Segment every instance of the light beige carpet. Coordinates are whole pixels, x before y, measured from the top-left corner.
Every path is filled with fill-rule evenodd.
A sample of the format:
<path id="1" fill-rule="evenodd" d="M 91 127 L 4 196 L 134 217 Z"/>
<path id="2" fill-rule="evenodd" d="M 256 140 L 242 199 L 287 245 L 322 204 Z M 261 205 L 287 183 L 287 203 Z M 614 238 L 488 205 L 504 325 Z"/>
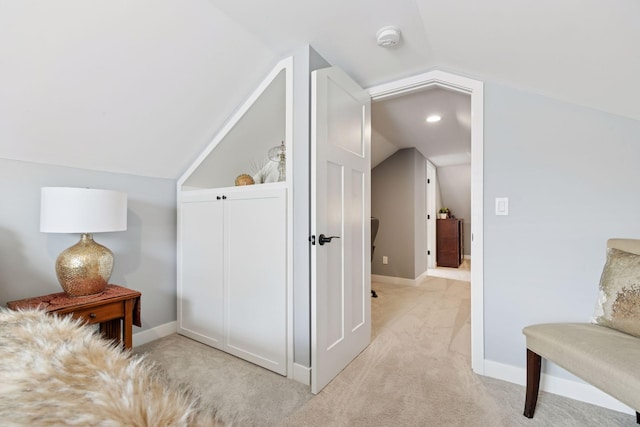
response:
<path id="1" fill-rule="evenodd" d="M 306 387 L 263 369 L 183 337 L 174 335 L 137 348 L 139 352 L 149 351 L 149 357 L 159 362 L 171 375 L 191 384 L 202 394 L 203 398 L 217 403 L 224 415 L 239 417 L 235 425 L 246 426 L 555 426 L 635 426 L 635 417 L 547 393 L 541 393 L 534 419 L 523 418 L 524 387 L 475 375 L 470 368 L 470 324 L 469 283 L 446 279 L 429 277 L 416 287 L 374 283 L 379 298 L 372 300 L 373 338 L 370 346 L 317 396 L 312 396 Z"/>

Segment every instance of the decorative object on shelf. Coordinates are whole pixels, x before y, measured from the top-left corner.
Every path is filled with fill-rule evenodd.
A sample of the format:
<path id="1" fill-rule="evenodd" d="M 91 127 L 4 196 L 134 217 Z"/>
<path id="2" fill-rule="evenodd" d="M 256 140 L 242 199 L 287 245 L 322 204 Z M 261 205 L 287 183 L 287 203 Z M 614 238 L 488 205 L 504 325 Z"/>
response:
<path id="1" fill-rule="evenodd" d="M 238 186 L 251 185 L 255 184 L 254 178 L 247 174 L 240 174 L 235 180 L 235 185 Z"/>
<path id="2" fill-rule="evenodd" d="M 63 251 L 56 260 L 56 273 L 58 280 L 66 294 L 73 297 L 89 295 L 102 292 L 107 285 L 113 269 L 113 254 L 109 249 L 95 242 L 91 233 L 122 231 L 127 230 L 127 197 L 126 193 L 111 190 L 61 187 L 42 187 L 41 192 L 41 204 L 40 231 L 48 233 L 82 233 L 81 239 L 78 243 Z"/>
<path id="3" fill-rule="evenodd" d="M 441 207 L 439 211 L 439 218 L 441 219 L 445 219 L 449 218 L 450 214 L 450 210 L 448 208 L 444 207 Z"/>
<path id="4" fill-rule="evenodd" d="M 269 174 L 269 168 L 267 167 L 271 161 L 267 158 L 265 158 L 258 161 L 252 161 L 251 166 L 251 171 L 253 175 L 254 182 L 257 184 L 261 184 L 265 183 Z"/>
<path id="5" fill-rule="evenodd" d="M 268 151 L 268 156 L 270 160 L 278 163 L 278 182 L 286 181 L 286 148 L 283 140 L 280 145 L 272 148 Z"/>

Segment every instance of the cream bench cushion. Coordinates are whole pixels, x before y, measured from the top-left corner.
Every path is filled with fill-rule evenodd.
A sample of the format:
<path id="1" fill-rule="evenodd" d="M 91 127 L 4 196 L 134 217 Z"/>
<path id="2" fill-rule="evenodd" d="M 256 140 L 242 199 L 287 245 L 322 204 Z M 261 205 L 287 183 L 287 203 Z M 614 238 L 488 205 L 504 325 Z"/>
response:
<path id="1" fill-rule="evenodd" d="M 640 410 L 640 339 L 607 327 L 585 323 L 553 323 L 528 326 L 522 331 L 526 336 L 527 348 L 544 358 L 551 361 L 636 410 Z"/>

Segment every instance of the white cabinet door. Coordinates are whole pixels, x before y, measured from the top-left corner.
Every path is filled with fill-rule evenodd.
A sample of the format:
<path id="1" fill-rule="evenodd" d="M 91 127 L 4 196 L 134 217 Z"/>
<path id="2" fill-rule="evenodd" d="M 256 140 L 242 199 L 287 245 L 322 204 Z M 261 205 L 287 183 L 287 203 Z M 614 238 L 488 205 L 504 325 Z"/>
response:
<path id="1" fill-rule="evenodd" d="M 225 314 L 226 320 L 225 351 L 286 376 L 286 297 L 286 242 L 287 234 L 285 189 L 245 192 L 229 195 L 225 201 L 225 231 L 226 287 Z"/>
<path id="2" fill-rule="evenodd" d="M 179 251 L 180 257 L 178 263 L 178 332 L 184 335 L 209 345 L 219 348 L 222 343 L 223 331 L 223 204 L 219 201 L 210 199 L 210 196 L 199 196 L 193 197 L 185 195 L 182 200 L 179 218 Z"/>
<path id="3" fill-rule="evenodd" d="M 182 194 L 179 214 L 178 311 L 178 332 L 184 335 L 247 360 L 283 375 L 287 375 L 287 229 L 286 190 L 282 188 L 262 189 L 224 189 Z"/>

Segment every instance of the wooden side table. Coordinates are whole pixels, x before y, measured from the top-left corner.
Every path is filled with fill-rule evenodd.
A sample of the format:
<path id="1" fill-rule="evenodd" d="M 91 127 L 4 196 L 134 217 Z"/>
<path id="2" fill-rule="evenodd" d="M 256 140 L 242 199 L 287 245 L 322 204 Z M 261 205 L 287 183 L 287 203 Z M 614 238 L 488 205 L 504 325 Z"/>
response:
<path id="1" fill-rule="evenodd" d="M 11 309 L 25 309 L 38 308 L 55 315 L 70 315 L 89 324 L 100 323 L 100 331 L 106 338 L 116 340 L 122 343 L 125 349 L 132 349 L 132 325 L 141 326 L 140 311 L 140 292 L 116 285 L 108 285 L 104 291 L 98 294 L 80 297 L 70 297 L 63 292 L 10 302 L 6 306 Z"/>

